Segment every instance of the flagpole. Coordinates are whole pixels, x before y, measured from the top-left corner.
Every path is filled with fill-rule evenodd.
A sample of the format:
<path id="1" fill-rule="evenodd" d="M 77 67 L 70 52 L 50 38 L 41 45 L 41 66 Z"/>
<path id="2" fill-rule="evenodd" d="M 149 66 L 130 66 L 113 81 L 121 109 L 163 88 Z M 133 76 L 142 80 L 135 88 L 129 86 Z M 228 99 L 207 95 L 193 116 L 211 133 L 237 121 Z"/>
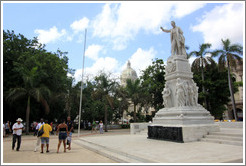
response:
<path id="1" fill-rule="evenodd" d="M 87 29 L 85 29 L 85 34 L 84 43 L 84 47 L 83 60 L 82 73 L 81 88 L 80 100 L 79 115 L 78 130 L 78 139 L 80 136 L 80 129 L 81 115 L 82 103 L 83 95 L 82 97 L 83 91 L 83 82 L 84 68 L 85 54 L 86 41 L 86 37 Z"/>

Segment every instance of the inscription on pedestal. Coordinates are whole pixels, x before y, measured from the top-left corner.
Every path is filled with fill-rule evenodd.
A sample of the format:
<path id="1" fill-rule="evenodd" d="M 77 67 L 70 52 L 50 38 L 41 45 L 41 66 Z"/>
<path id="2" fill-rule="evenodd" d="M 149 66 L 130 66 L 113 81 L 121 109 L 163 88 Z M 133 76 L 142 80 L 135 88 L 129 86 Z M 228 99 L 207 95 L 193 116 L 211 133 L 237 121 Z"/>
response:
<path id="1" fill-rule="evenodd" d="M 182 127 L 172 127 L 156 126 L 148 126 L 148 138 L 151 139 L 167 140 L 168 141 L 180 142 L 183 143 Z"/>

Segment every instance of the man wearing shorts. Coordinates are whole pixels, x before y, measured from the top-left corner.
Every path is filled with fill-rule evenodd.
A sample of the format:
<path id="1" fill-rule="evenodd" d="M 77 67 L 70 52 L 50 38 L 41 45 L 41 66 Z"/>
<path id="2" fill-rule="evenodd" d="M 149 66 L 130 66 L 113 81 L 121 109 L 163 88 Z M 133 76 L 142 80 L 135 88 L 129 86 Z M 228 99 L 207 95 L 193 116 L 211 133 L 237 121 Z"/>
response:
<path id="1" fill-rule="evenodd" d="M 68 131 L 67 142 L 68 148 L 66 149 L 71 150 L 71 142 L 72 136 L 73 126 L 73 122 L 71 121 L 71 117 L 69 116 L 68 115 L 67 120 Z"/>
<path id="2" fill-rule="evenodd" d="M 39 130 L 43 127 L 44 132 L 42 136 L 41 137 L 41 152 L 39 153 L 43 153 L 44 144 L 46 144 L 47 150 L 46 148 L 46 153 L 50 152 L 49 151 L 49 134 L 52 130 L 51 126 L 48 124 L 48 120 L 45 120 L 45 124 L 40 127 Z"/>

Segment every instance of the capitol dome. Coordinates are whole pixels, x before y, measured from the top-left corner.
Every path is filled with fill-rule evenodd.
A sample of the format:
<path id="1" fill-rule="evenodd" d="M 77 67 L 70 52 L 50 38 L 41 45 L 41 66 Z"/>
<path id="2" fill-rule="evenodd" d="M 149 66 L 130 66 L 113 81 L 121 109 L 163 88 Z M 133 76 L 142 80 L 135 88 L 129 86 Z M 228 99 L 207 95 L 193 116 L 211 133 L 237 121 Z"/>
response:
<path id="1" fill-rule="evenodd" d="M 130 61 L 128 61 L 127 66 L 127 68 L 123 70 L 121 76 L 120 75 L 121 84 L 122 86 L 126 86 L 126 83 L 127 79 L 130 79 L 134 81 L 138 78 L 137 75 L 136 71 L 135 70 L 131 68 L 131 64 Z"/>

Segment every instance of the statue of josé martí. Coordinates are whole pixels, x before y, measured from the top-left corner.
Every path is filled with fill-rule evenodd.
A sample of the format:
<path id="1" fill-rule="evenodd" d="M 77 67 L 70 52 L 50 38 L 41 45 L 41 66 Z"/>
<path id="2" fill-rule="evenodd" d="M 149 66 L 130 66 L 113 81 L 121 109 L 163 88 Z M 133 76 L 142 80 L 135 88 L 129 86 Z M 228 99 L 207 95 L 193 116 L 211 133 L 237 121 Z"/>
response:
<path id="1" fill-rule="evenodd" d="M 173 28 L 169 30 L 167 30 L 162 27 L 160 27 L 163 32 L 165 32 L 170 33 L 171 41 L 171 53 L 172 57 L 174 55 L 186 55 L 185 44 L 185 39 L 183 35 L 183 32 L 180 27 L 177 27 L 174 21 L 171 21 L 171 24 Z"/>
<path id="2" fill-rule="evenodd" d="M 163 100 L 163 104 L 164 108 L 162 108 L 156 112 L 155 116 L 152 124 L 148 126 L 148 138 L 155 139 L 160 139 L 179 142 L 190 142 L 199 140 L 210 132 L 216 132 L 220 130 L 218 125 L 214 123 L 214 117 L 210 113 L 210 112 L 203 107 L 198 103 L 198 87 L 193 79 L 193 74 L 189 62 L 187 58 L 185 47 L 185 39 L 183 35 L 183 31 L 178 27 L 176 26 L 174 21 L 171 22 L 172 28 L 173 29 L 167 30 L 161 27 L 160 27 L 163 32 L 170 33 L 171 41 L 171 55 L 167 59 L 167 63 L 165 67 L 165 87 L 162 93 Z"/>

